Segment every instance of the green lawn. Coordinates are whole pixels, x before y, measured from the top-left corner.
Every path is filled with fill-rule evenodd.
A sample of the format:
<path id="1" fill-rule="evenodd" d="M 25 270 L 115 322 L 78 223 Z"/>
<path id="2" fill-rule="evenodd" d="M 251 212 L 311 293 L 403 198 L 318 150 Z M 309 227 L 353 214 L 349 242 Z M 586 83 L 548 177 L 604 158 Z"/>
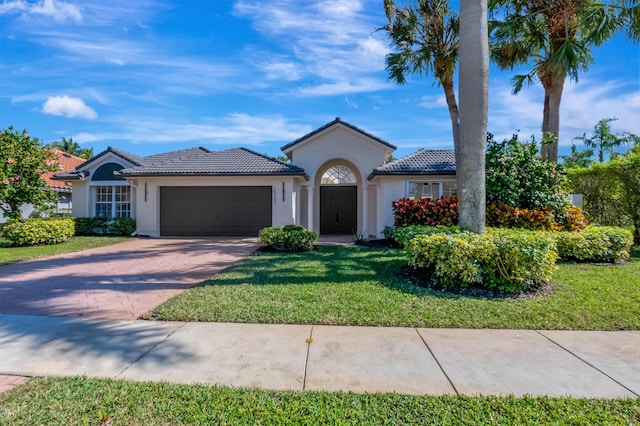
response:
<path id="1" fill-rule="evenodd" d="M 392 425 L 411 424 L 458 425 L 557 424 L 590 425 L 598 424 L 617 425 L 636 424 L 640 422 L 640 399 L 599 400 L 560 398 L 471 397 L 461 396 L 422 397 L 394 394 L 363 394 L 324 392 L 279 392 L 196 385 L 173 385 L 165 383 L 142 383 L 74 377 L 70 378 L 36 378 L 8 392 L 0 394 L 0 425 L 36 425 L 40 424 L 65 425 L 99 425 L 100 414 L 107 416 L 111 425 L 166 425 L 180 424 L 199 425 L 238 424 L 297 425 L 340 424 Z"/>
<path id="2" fill-rule="evenodd" d="M 441 327 L 606 330 L 640 329 L 640 253 L 635 250 L 633 260 L 624 265 L 604 266 L 581 264 L 561 264 L 554 277 L 555 287 L 553 293 L 529 298 L 484 299 L 437 292 L 410 284 L 396 275 L 395 271 L 405 263 L 403 252 L 397 249 L 356 246 L 319 246 L 318 251 L 299 254 L 263 253 L 247 258 L 206 282 L 160 305 L 152 314 L 162 320 L 354 325 Z"/>
<path id="3" fill-rule="evenodd" d="M 66 242 L 55 245 L 46 245 L 30 247 L 11 247 L 8 240 L 0 238 L 0 265 L 41 257 L 71 252 L 118 243 L 130 240 L 130 238 L 120 237 L 73 237 Z"/>

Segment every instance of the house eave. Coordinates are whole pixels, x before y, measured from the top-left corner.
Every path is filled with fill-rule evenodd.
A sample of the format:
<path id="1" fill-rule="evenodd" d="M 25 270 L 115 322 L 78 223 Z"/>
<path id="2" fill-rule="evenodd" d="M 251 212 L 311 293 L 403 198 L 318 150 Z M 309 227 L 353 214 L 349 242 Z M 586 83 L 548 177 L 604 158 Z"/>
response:
<path id="1" fill-rule="evenodd" d="M 408 171 L 386 172 L 378 172 L 374 171 L 366 178 L 370 181 L 380 176 L 438 176 L 442 175 L 455 176 L 457 172 L 453 171 Z"/>

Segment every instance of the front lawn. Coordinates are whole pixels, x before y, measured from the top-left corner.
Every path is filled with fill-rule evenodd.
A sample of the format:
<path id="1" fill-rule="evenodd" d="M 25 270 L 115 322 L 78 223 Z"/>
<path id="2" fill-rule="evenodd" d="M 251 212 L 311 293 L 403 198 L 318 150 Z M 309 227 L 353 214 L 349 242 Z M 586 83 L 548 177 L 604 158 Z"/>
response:
<path id="1" fill-rule="evenodd" d="M 640 253 L 635 250 L 633 259 L 625 265 L 605 266 L 581 264 L 561 264 L 554 277 L 555 289 L 552 293 L 528 298 L 511 298 L 497 299 L 475 298 L 434 291 L 414 285 L 399 277 L 396 272 L 405 262 L 403 251 L 396 249 L 355 246 L 319 246 L 318 251 L 299 254 L 263 253 L 247 258 L 206 282 L 162 304 L 146 317 L 164 320 L 236 322 L 427 327 L 601 330 L 640 329 Z"/>
<path id="2" fill-rule="evenodd" d="M 53 245 L 45 245 L 29 247 L 11 247 L 10 243 L 7 239 L 0 238 L 0 265 L 41 257 L 78 251 L 91 248 L 114 244 L 130 240 L 130 238 L 122 237 L 89 237 L 83 236 L 81 237 L 73 237 L 64 243 Z"/>
<path id="3" fill-rule="evenodd" d="M 198 425 L 223 424 L 309 425 L 328 424 L 334 425 L 349 424 L 381 425 L 418 424 L 451 425 L 560 424 L 584 425 L 603 424 L 635 424 L 640 422 L 640 399 L 599 400 L 595 399 L 442 396 L 436 397 L 393 394 L 363 394 L 328 392 L 279 392 L 198 385 L 173 385 L 165 383 L 142 383 L 74 377 L 70 378 L 36 378 L 8 392 L 0 394 L 0 424 L 21 425 L 53 424 L 58 425 L 76 424 L 99 425 L 101 416 L 107 416 L 110 425 L 157 425 L 180 424 Z"/>

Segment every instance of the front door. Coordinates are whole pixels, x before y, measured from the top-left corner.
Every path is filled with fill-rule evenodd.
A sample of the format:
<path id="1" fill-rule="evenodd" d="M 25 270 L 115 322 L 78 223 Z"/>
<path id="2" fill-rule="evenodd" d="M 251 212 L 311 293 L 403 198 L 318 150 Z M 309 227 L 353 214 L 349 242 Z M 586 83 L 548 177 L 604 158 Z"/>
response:
<path id="1" fill-rule="evenodd" d="M 320 186 L 320 234 L 355 234 L 357 231 L 357 186 Z"/>

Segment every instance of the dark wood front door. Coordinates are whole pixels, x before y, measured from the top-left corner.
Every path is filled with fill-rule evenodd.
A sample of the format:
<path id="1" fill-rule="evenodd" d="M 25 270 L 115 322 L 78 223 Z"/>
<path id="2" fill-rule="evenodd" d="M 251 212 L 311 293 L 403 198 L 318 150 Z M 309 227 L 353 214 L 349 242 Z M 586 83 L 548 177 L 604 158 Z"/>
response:
<path id="1" fill-rule="evenodd" d="M 357 186 L 320 186 L 320 234 L 352 234 L 357 232 Z"/>

